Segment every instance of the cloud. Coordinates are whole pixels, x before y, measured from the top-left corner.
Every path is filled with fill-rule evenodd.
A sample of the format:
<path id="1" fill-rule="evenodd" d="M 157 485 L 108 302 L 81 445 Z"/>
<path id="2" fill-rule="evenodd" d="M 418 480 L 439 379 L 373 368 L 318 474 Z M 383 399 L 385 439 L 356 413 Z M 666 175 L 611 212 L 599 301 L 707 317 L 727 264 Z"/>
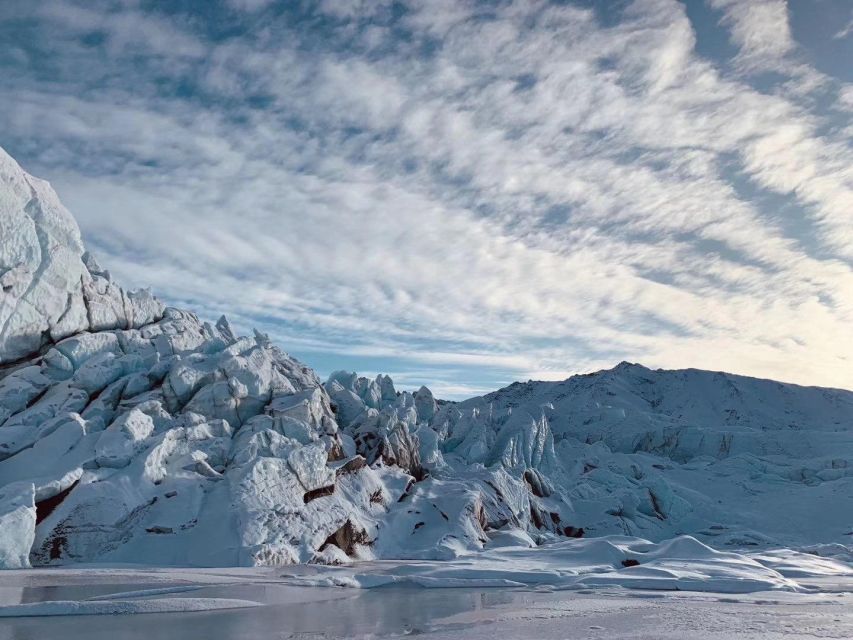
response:
<path id="1" fill-rule="evenodd" d="M 120 5 L 109 9 L 93 9 L 84 5 L 61 2 L 37 4 L 35 13 L 38 18 L 62 30 L 63 35 L 81 37 L 85 46 L 101 45 L 106 53 L 113 56 L 135 52 L 148 56 L 165 56 L 173 60 L 184 57 L 198 58 L 205 54 L 205 46 L 197 37 L 166 18 L 144 12 L 136 7 Z M 242 0 L 247 3 L 258 0 Z"/>
<path id="2" fill-rule="evenodd" d="M 851 15 L 851 19 L 846 25 L 833 35 L 833 39 L 843 39 L 849 36 L 853 31 L 853 15 Z"/>
<path id="3" fill-rule="evenodd" d="M 226 4 L 231 8 L 236 11 L 251 13 L 256 13 L 261 11 L 274 4 L 275 0 L 225 0 Z"/>
<path id="4" fill-rule="evenodd" d="M 724 12 L 723 23 L 730 28 L 731 40 L 740 49 L 740 56 L 744 64 L 758 65 L 779 59 L 795 49 L 795 44 L 790 27 L 787 0 L 750 0 L 746 2 L 739 0 L 708 0 L 711 6 Z"/>
<path id="5" fill-rule="evenodd" d="M 79 220 L 87 241 L 122 282 L 152 286 L 162 297 L 211 317 L 226 312 L 244 330 L 257 325 L 310 362 L 365 361 L 369 370 L 433 372 L 442 389 L 455 395 L 520 378 L 557 378 L 630 360 L 666 367 L 694 366 L 851 388 L 850 349 L 841 339 L 853 321 L 852 138 L 812 105 L 819 89 L 760 91 L 736 69 L 696 54 L 696 33 L 680 2 L 637 0 L 606 22 L 590 8 L 546 3 L 413 2 L 393 10 L 375 3 L 333 3 L 265 18 L 267 24 L 214 39 L 190 16 L 143 12 L 134 6 L 105 11 L 63 0 L 32 16 L 34 30 L 14 46 L 29 59 L 52 62 L 49 74 L 20 61 L 0 77 L 0 119 L 9 125 L 1 143 L 31 171 L 50 178 Z M 744 28 L 767 34 L 780 8 L 751 14 L 715 0 L 744 56 L 787 56 L 792 48 L 774 48 Z M 156 37 L 127 35 L 128 16 L 175 31 L 174 51 Z M 107 35 L 93 44 L 80 42 L 93 24 Z M 73 16 L 60 28 L 57 15 Z"/>

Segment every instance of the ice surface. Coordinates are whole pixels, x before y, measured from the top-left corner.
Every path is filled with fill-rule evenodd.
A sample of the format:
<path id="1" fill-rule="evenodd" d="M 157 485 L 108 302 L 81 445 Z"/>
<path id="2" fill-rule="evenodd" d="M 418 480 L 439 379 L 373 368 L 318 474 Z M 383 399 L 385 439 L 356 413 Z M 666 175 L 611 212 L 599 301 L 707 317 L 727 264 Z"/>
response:
<path id="1" fill-rule="evenodd" d="M 149 613 L 164 613 L 206 611 L 221 609 L 229 609 L 259 606 L 259 603 L 253 601 L 223 598 L 174 598 L 166 599 L 151 598 L 142 600 L 57 601 L 42 602 L 4 606 L 0 606 L 0 618 L 65 616 L 80 615 L 119 615 Z"/>
<path id="2" fill-rule="evenodd" d="M 0 625 L 0 640 L 61 637 L 67 640 L 136 640 L 154 637 L 244 640 L 269 637 L 302 638 L 330 637 L 343 638 L 422 636 L 430 638 L 604 638 L 611 639 L 758 638 L 852 637 L 853 631 L 853 601 L 849 583 L 838 581 L 817 593 L 797 593 L 779 590 L 740 594 L 661 592 L 607 588 L 562 590 L 542 588 L 487 588 L 423 589 L 396 585 L 378 589 L 298 588 L 279 577 L 282 569 L 146 569 L 142 568 L 46 569 L 0 573 L 0 605 L 7 610 L 67 610 L 78 607 L 95 611 L 101 603 L 115 601 L 133 602 L 139 614 L 158 607 L 162 612 L 150 615 L 6 617 Z M 215 610 L 188 612 L 180 610 L 190 588 L 194 600 L 208 600 Z M 263 605 L 233 609 L 217 608 L 231 599 Z M 294 573 L 327 572 L 333 569 L 303 566 L 290 568 Z M 179 601 L 171 606 L 160 604 L 174 599 Z"/>

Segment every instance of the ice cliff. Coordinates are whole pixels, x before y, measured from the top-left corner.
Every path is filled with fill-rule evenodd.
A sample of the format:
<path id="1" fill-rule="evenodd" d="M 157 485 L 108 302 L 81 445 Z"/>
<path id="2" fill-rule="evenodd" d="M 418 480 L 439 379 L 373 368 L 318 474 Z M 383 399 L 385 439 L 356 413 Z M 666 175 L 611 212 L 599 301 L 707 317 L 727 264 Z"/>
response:
<path id="1" fill-rule="evenodd" d="M 163 306 L 146 291 L 126 291 L 111 281 L 109 272 L 101 269 L 93 257 L 84 250 L 77 224 L 48 183 L 26 174 L 4 150 L 0 148 L 0 283 L 3 295 L 0 299 L 0 366 L 34 353 L 66 337 L 85 331 L 138 328 L 158 320 L 163 315 Z"/>
<path id="2" fill-rule="evenodd" d="M 0 567 L 85 561 L 211 566 L 349 562 L 353 558 L 452 558 L 467 552 L 509 545 L 534 546 L 548 540 L 623 533 L 658 540 L 687 532 L 718 546 L 849 542 L 853 524 L 853 392 L 802 387 L 702 371 L 654 371 L 632 364 L 558 383 L 517 383 L 492 394 L 460 403 L 438 402 L 427 388 L 401 393 L 386 375 L 371 380 L 348 372 L 334 372 L 326 382 L 260 334 L 238 338 L 224 317 L 213 325 L 186 311 L 165 307 L 148 292 L 123 291 L 84 249 L 76 223 L 46 182 L 31 177 L 0 149 Z"/>

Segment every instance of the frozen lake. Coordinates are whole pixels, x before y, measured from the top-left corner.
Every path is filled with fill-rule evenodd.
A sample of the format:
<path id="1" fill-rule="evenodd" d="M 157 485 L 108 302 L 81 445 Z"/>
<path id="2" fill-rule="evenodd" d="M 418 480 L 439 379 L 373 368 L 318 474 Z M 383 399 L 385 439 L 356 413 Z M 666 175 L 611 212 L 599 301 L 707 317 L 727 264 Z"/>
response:
<path id="1" fill-rule="evenodd" d="M 239 602 L 255 604 L 241 608 L 130 615 L 66 615 L 0 618 L 0 639 L 126 640 L 159 638 L 214 639 L 393 637 L 421 635 L 431 638 L 635 638 L 853 638 L 853 581 L 850 577 L 816 578 L 806 581 L 813 594 L 771 591 L 740 594 L 647 591 L 610 588 L 571 590 L 484 588 L 422 588 L 411 586 L 388 586 L 372 589 L 288 585 L 282 569 L 166 570 L 165 569 L 45 569 L 0 573 L 0 606 L 6 608 L 33 603 L 85 603 L 89 606 L 113 605 L 117 602 L 152 603 L 153 611 L 162 606 L 181 608 L 239 606 Z M 313 573 L 315 568 L 286 568 L 290 571 Z"/>

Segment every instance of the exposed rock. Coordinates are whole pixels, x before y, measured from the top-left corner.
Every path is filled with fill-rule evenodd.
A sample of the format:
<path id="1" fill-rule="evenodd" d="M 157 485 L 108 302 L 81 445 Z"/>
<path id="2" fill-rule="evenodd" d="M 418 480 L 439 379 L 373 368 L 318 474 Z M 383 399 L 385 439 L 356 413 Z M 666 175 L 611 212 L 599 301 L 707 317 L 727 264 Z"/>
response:
<path id="1" fill-rule="evenodd" d="M 36 526 L 44 520 L 61 504 L 76 485 L 77 481 L 71 484 L 71 485 L 51 496 L 43 499 L 35 503 L 36 513 Z"/>
<path id="2" fill-rule="evenodd" d="M 326 539 L 320 549 L 320 551 L 324 550 L 328 545 L 333 545 L 339 548 L 348 556 L 353 556 L 357 554 L 358 546 L 366 546 L 372 544 L 365 530 L 357 528 L 349 518 L 341 527 Z"/>

